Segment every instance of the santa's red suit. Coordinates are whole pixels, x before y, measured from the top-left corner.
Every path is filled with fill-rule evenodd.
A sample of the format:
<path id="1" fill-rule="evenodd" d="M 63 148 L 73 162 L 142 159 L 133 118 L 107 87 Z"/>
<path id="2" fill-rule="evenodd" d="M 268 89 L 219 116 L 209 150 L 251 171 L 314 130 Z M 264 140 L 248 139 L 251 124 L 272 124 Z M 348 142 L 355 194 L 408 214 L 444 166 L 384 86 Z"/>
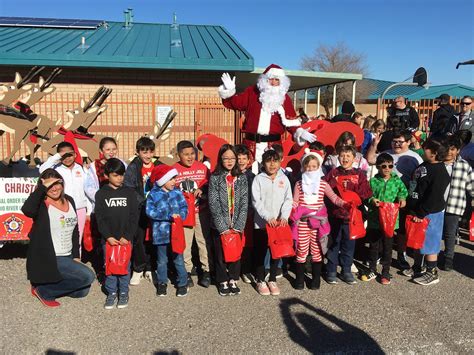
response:
<path id="1" fill-rule="evenodd" d="M 273 105 L 265 105 L 265 97 L 257 84 L 246 88 L 242 93 L 236 95 L 235 84 L 235 77 L 232 81 L 228 75 L 224 74 L 222 78 L 224 83 L 219 88 L 219 92 L 224 106 L 231 109 L 245 112 L 245 119 L 242 130 L 244 134 L 243 144 L 249 147 L 258 162 L 261 162 L 261 156 L 266 148 L 274 144 L 281 144 L 281 136 L 287 130 L 293 135 L 298 144 L 303 145 L 305 141 L 311 139 L 311 135 L 300 127 L 300 121 L 295 117 L 297 116 L 290 98 L 286 93 L 289 86 L 289 80 L 285 75 L 284 71 L 278 66 L 273 64 L 266 68 L 259 80 L 259 83 L 274 78 L 279 79 L 282 86 L 279 95 L 281 102 L 273 102 Z"/>

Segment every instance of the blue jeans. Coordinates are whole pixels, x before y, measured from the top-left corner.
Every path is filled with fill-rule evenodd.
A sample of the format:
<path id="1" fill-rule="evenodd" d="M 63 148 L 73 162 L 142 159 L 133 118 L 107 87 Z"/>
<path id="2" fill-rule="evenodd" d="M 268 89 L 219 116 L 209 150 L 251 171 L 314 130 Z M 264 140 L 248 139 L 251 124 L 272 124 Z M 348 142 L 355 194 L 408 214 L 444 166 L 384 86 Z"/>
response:
<path id="1" fill-rule="evenodd" d="M 328 261 L 326 267 L 327 273 L 336 273 L 339 262 L 342 268 L 342 273 L 350 273 L 355 249 L 355 240 L 349 240 L 349 227 L 347 223 L 344 223 L 340 220 L 336 220 L 331 225 L 332 244 L 329 248 L 326 256 Z"/>
<path id="2" fill-rule="evenodd" d="M 268 270 L 270 269 L 270 263 L 271 259 L 270 248 L 268 248 L 266 253 L 265 260 L 265 269 Z M 281 258 L 280 260 L 279 258 L 277 266 L 278 268 L 282 268 L 283 263 Z"/>
<path id="3" fill-rule="evenodd" d="M 180 287 L 186 286 L 188 282 L 187 279 L 187 273 L 184 264 L 184 258 L 182 254 L 176 254 L 171 251 L 171 244 L 165 244 L 157 245 L 157 279 L 159 284 L 168 284 L 168 274 L 167 270 L 168 258 L 168 252 L 172 253 L 172 259 L 176 269 L 177 275 L 177 286 Z"/>
<path id="4" fill-rule="evenodd" d="M 59 297 L 67 296 L 75 298 L 81 298 L 86 296 L 89 292 L 91 284 L 95 281 L 95 274 L 88 267 L 81 263 L 73 260 L 72 256 L 56 256 L 58 272 L 61 274 L 62 280 L 56 283 L 42 284 L 34 285 L 41 296 L 46 300 L 54 300 Z"/>

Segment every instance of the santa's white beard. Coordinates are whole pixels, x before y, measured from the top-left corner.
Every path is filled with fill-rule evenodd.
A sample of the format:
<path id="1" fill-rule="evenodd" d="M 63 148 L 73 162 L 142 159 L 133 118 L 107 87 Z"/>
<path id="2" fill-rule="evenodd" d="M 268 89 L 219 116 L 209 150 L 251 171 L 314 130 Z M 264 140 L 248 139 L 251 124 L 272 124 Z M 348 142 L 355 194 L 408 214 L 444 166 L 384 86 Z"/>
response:
<path id="1" fill-rule="evenodd" d="M 261 75 L 258 81 L 257 85 L 260 92 L 259 100 L 262 104 L 262 108 L 267 112 L 272 113 L 277 111 L 279 107 L 283 105 L 284 100 L 290 84 L 286 85 L 281 82 L 285 80 L 279 80 L 281 81 L 279 86 L 271 86 L 266 75 Z"/>

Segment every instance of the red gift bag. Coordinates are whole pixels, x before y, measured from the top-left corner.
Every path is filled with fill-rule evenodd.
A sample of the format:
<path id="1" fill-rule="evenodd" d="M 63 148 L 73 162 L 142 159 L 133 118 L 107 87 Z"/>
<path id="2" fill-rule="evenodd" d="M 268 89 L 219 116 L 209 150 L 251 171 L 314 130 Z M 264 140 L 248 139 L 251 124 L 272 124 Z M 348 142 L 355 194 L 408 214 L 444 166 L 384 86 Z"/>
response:
<path id="1" fill-rule="evenodd" d="M 241 238 L 240 233 L 233 231 L 229 233 L 221 235 L 221 240 L 223 251 L 224 256 L 224 260 L 226 263 L 233 262 L 240 260 L 242 251 L 242 242 Z"/>
<path id="2" fill-rule="evenodd" d="M 366 232 L 362 215 L 362 212 L 353 204 L 350 211 L 349 220 L 349 239 L 352 240 L 359 239 L 365 237 L 366 233 Z"/>
<path id="3" fill-rule="evenodd" d="M 384 233 L 386 237 L 391 238 L 393 237 L 396 223 L 398 217 L 399 209 L 399 204 L 397 203 L 379 202 L 379 221 L 381 229 Z"/>
<path id="4" fill-rule="evenodd" d="M 470 222 L 470 236 L 469 240 L 472 241 L 474 241 L 474 212 L 472 212 Z"/>
<path id="5" fill-rule="evenodd" d="M 106 242 L 106 254 L 105 258 L 106 260 L 105 267 L 105 271 L 107 276 L 114 275 L 128 275 L 128 268 L 131 256 L 132 248 L 131 244 L 123 245 L 115 245 L 113 246 Z"/>
<path id="6" fill-rule="evenodd" d="M 272 259 L 278 259 L 284 257 L 290 257 L 295 256 L 295 253 L 293 245 L 293 240 L 290 225 L 282 226 L 272 227 L 267 224 L 266 228 L 268 235 L 268 243 L 270 248 L 271 254 Z"/>
<path id="7" fill-rule="evenodd" d="M 172 223 L 171 224 L 171 243 L 172 251 L 177 254 L 183 254 L 186 247 L 185 235 L 184 231 L 183 222 L 180 216 L 176 218 L 174 218 Z"/>
<path id="8" fill-rule="evenodd" d="M 83 235 L 82 241 L 83 243 L 83 247 L 87 252 L 91 252 L 93 249 L 94 245 L 91 227 L 91 223 L 90 218 L 86 218 Z"/>
<path id="9" fill-rule="evenodd" d="M 195 197 L 193 193 L 189 192 L 183 192 L 188 208 L 188 213 L 186 218 L 182 222 L 183 226 L 190 227 L 194 227 L 196 224 L 195 202 Z"/>
<path id="10" fill-rule="evenodd" d="M 414 215 L 407 215 L 406 217 L 405 226 L 407 238 L 407 247 L 415 249 L 421 249 L 424 243 L 426 231 L 429 223 L 429 219 L 425 218 L 420 222 L 413 222 Z"/>

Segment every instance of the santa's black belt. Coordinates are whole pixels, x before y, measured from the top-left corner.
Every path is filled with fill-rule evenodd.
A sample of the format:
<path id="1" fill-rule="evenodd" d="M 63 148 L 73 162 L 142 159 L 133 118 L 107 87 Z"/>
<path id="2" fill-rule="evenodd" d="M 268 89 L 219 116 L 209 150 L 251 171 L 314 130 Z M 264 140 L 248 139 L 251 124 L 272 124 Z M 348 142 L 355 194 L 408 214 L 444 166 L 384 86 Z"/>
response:
<path id="1" fill-rule="evenodd" d="M 266 142 L 271 142 L 280 141 L 281 139 L 281 135 L 278 134 L 264 135 L 250 133 L 246 133 L 245 136 L 245 138 L 249 140 L 254 141 L 257 143 Z"/>

